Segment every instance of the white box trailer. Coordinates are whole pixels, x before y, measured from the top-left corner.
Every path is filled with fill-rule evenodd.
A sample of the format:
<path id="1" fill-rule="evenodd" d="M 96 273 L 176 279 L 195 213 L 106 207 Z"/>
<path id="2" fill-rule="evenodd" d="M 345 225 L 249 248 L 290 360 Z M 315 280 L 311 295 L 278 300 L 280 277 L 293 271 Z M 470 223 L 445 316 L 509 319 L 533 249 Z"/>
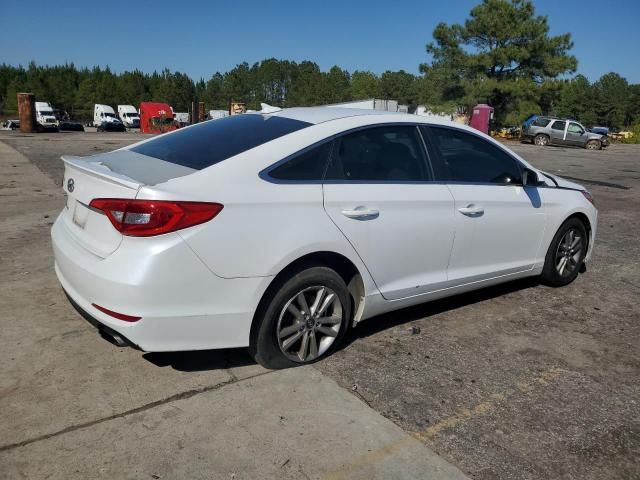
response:
<path id="1" fill-rule="evenodd" d="M 370 99 L 326 105 L 327 107 L 344 108 L 348 108 L 365 109 L 386 111 L 393 112 L 403 111 L 408 112 L 408 107 L 404 106 L 400 106 L 396 100 L 382 99 L 377 99 L 373 98 Z M 404 107 L 401 109 L 398 107 Z"/>
<path id="2" fill-rule="evenodd" d="M 212 120 L 224 118 L 228 116 L 229 116 L 229 112 L 226 110 L 209 110 L 207 117 L 208 120 Z"/>
<path id="3" fill-rule="evenodd" d="M 190 114 L 187 112 L 174 112 L 174 121 L 176 122 L 182 127 L 186 126 L 190 124 Z"/>

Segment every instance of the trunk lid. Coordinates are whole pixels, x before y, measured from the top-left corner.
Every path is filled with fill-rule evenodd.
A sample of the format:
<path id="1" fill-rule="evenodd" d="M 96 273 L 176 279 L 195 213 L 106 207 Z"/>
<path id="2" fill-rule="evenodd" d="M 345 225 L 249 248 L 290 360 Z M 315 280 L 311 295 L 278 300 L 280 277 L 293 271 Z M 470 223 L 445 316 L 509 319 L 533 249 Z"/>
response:
<path id="1" fill-rule="evenodd" d="M 86 158 L 69 156 L 62 157 L 65 167 L 63 183 L 63 188 L 67 196 L 67 202 L 61 216 L 68 230 L 81 246 L 97 256 L 104 258 L 116 250 L 122 241 L 122 234 L 116 230 L 104 213 L 88 206 L 94 198 L 121 198 L 126 199 L 135 198 L 138 190 L 143 184 L 125 175 L 115 172 L 101 162 L 101 155 Z"/>

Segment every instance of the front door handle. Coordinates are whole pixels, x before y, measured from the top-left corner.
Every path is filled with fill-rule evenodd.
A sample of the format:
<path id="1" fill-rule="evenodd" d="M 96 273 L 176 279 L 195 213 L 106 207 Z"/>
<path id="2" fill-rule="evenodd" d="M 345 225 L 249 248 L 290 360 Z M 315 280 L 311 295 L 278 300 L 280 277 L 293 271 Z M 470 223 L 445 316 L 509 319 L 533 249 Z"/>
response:
<path id="1" fill-rule="evenodd" d="M 465 207 L 462 207 L 457 210 L 464 215 L 473 217 L 476 216 L 480 216 L 484 214 L 484 208 L 480 206 L 474 204 L 470 204 Z"/>
<path id="2" fill-rule="evenodd" d="M 349 218 L 356 219 L 371 219 L 379 217 L 379 211 L 375 209 L 368 208 L 363 206 L 359 206 L 352 209 L 341 210 L 341 213 L 345 216 Z"/>

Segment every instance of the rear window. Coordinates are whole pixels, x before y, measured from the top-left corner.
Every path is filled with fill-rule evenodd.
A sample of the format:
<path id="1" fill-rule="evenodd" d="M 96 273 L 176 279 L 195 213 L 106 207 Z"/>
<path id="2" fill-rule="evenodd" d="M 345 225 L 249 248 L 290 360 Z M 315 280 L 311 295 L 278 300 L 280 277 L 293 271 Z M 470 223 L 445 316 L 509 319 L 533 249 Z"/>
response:
<path id="1" fill-rule="evenodd" d="M 130 149 L 131 151 L 197 170 L 203 169 L 258 146 L 311 125 L 310 123 L 290 119 L 282 117 L 256 114 L 243 114 L 216 120 L 210 120 L 170 134 L 161 136 Z"/>

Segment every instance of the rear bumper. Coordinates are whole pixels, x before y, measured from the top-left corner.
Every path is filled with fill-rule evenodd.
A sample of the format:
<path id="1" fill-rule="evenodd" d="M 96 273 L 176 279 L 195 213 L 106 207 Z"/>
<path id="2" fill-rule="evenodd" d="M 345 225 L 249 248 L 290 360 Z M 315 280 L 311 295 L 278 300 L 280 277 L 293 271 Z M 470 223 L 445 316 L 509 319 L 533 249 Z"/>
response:
<path id="1" fill-rule="evenodd" d="M 52 238 L 55 260 L 55 270 L 62 287 L 73 302 L 101 327 L 113 330 L 144 351 L 171 351 L 242 347 L 248 345 L 251 325 L 255 309 L 272 277 L 225 279 L 213 275 L 178 235 L 167 235 L 145 239 L 126 237 L 117 251 L 105 258 L 95 257 L 77 242 L 59 217 L 52 229 Z M 93 303 L 113 311 L 143 317 L 135 322 L 120 321 L 95 308 Z"/>

